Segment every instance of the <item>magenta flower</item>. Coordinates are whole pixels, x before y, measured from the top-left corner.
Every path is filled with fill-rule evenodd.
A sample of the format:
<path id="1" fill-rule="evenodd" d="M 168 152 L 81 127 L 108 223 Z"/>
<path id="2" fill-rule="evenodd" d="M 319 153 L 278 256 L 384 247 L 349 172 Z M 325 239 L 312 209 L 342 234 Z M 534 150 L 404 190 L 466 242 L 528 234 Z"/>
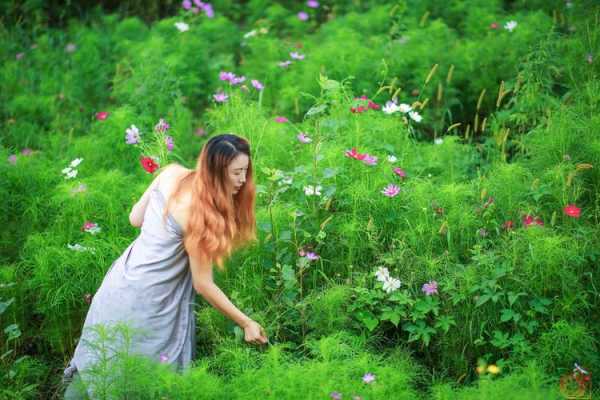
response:
<path id="1" fill-rule="evenodd" d="M 227 95 L 223 92 L 219 92 L 215 94 L 214 93 L 213 97 L 216 102 L 222 103 L 227 101 L 228 99 L 228 95 Z"/>
<path id="2" fill-rule="evenodd" d="M 309 15 L 305 12 L 303 11 L 299 11 L 297 15 L 298 19 L 302 20 L 300 21 L 305 21 L 309 19 Z"/>
<path id="3" fill-rule="evenodd" d="M 307 4 L 308 7 L 313 8 L 318 8 L 319 6 L 319 2 L 315 0 L 308 0 L 306 4 Z"/>
<path id="4" fill-rule="evenodd" d="M 394 184 L 388 184 L 382 191 L 383 194 L 388 197 L 393 197 L 400 193 L 400 189 L 401 191 L 400 187 Z"/>
<path id="5" fill-rule="evenodd" d="M 426 283 L 422 286 L 422 291 L 426 294 L 424 295 L 430 296 L 438 293 L 438 284 L 437 282 L 432 280 Z"/>
<path id="6" fill-rule="evenodd" d="M 212 5 L 206 2 L 202 8 L 208 18 L 213 18 L 214 16 L 214 11 Z"/>
<path id="7" fill-rule="evenodd" d="M 183 0 L 182 5 L 182 7 L 186 10 L 190 10 L 192 6 L 192 4 L 190 0 Z"/>
<path id="8" fill-rule="evenodd" d="M 166 136 L 165 138 L 165 142 L 168 151 L 172 151 L 174 147 L 174 142 L 172 137 L 170 136 Z"/>
<path id="9" fill-rule="evenodd" d="M 368 154 L 367 153 L 362 161 L 364 161 L 362 162 L 368 165 L 376 165 L 377 163 L 378 158 L 374 156 Z"/>
<path id="10" fill-rule="evenodd" d="M 264 86 L 260 81 L 256 80 L 251 80 L 252 85 L 256 90 L 261 91 L 264 89 Z"/>
<path id="11" fill-rule="evenodd" d="M 374 380 L 375 382 L 375 375 L 369 372 L 364 375 L 362 379 L 364 383 L 368 384 L 373 382 Z"/>
<path id="12" fill-rule="evenodd" d="M 297 52 L 290 52 L 289 54 L 292 59 L 299 60 L 303 60 L 305 57 L 306 56 Z"/>
<path id="13" fill-rule="evenodd" d="M 305 134 L 306 133 L 301 132 L 301 133 L 297 135 L 297 139 L 301 142 L 306 144 L 312 142 L 312 139 Z"/>
<path id="14" fill-rule="evenodd" d="M 393 170 L 395 174 L 402 178 L 406 178 L 406 174 L 405 171 L 398 167 L 394 167 Z"/>
<path id="15" fill-rule="evenodd" d="M 235 74 L 231 72 L 221 71 L 219 75 L 219 79 L 223 81 L 226 81 L 231 82 L 231 80 L 235 78 Z"/>
<path id="16" fill-rule="evenodd" d="M 97 120 L 102 120 L 102 121 L 107 119 L 109 115 L 109 113 L 105 111 L 100 111 L 102 112 L 97 112 L 95 116 Z"/>
<path id="17" fill-rule="evenodd" d="M 154 128 L 155 132 L 166 132 L 170 127 L 170 126 L 165 120 L 161 118 Z"/>
<path id="18" fill-rule="evenodd" d="M 282 68 L 287 68 L 291 63 L 291 61 L 287 60 L 285 61 L 280 62 L 279 61 L 278 66 Z"/>
<path id="19" fill-rule="evenodd" d="M 286 123 L 290 121 L 285 117 L 281 116 L 280 116 L 279 116 L 275 118 L 275 121 L 279 123 Z"/>
<path id="20" fill-rule="evenodd" d="M 314 252 L 308 252 L 307 251 L 306 256 L 307 259 L 312 261 L 317 260 L 321 257 L 320 256 Z"/>
<path id="21" fill-rule="evenodd" d="M 17 159 L 17 158 L 16 154 L 13 154 L 8 157 L 8 162 L 13 165 L 16 165 Z"/>
<path id="22" fill-rule="evenodd" d="M 230 81 L 231 84 L 234 85 L 244 82 L 246 80 L 245 76 L 239 76 L 241 77 L 234 76 Z"/>

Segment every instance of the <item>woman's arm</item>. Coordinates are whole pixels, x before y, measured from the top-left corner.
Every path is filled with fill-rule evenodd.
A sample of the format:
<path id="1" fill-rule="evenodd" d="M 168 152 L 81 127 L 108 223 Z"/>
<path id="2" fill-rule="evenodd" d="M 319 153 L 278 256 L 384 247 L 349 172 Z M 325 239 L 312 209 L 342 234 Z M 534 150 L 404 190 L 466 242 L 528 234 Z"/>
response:
<path id="1" fill-rule="evenodd" d="M 165 172 L 172 170 L 173 164 L 168 165 L 157 175 L 138 201 L 134 205 L 131 210 L 129 216 L 129 220 L 131 224 L 136 227 L 141 227 L 142 225 L 147 205 L 149 201 L 151 191 L 158 187 L 160 179 L 164 179 Z"/>

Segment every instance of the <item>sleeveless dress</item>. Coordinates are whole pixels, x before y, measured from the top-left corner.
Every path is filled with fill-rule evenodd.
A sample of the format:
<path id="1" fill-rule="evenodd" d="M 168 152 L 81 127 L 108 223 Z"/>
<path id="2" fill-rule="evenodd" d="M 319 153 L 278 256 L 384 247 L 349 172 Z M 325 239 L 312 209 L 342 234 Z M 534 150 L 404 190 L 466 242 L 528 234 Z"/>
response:
<path id="1" fill-rule="evenodd" d="M 86 343 L 97 338 L 90 328 L 97 324 L 109 325 L 119 322 L 126 322 L 135 328 L 141 328 L 140 334 L 133 335 L 128 352 L 145 355 L 157 361 L 174 365 L 178 371 L 190 365 L 195 356 L 195 320 L 193 312 L 195 293 L 193 287 L 188 255 L 184 248 L 182 228 L 169 212 L 165 225 L 162 216 L 166 203 L 165 195 L 156 187 L 151 191 L 140 234 L 111 266 L 93 298 L 85 320 L 81 335 L 73 356 L 64 372 L 63 381 L 72 378 L 76 371 L 85 380 L 85 370 L 97 360 L 97 353 Z"/>

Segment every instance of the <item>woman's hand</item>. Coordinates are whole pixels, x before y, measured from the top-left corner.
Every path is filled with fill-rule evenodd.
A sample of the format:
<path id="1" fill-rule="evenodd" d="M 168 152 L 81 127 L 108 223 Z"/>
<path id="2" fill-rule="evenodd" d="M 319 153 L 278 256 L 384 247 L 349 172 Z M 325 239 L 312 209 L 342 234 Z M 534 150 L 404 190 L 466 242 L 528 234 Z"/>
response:
<path id="1" fill-rule="evenodd" d="M 244 327 L 245 337 L 245 341 L 250 343 L 257 344 L 264 344 L 268 342 L 265 332 L 261 325 L 251 319 Z"/>

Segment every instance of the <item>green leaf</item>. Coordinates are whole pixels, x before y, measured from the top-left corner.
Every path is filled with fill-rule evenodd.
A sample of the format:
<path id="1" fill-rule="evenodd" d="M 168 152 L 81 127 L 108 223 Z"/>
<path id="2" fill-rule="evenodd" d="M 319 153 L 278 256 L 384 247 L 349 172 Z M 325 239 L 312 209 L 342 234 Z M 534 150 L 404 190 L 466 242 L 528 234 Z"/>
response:
<path id="1" fill-rule="evenodd" d="M 356 315 L 357 319 L 360 321 L 366 326 L 369 331 L 373 331 L 377 326 L 379 323 L 379 321 L 375 315 L 374 316 L 371 312 L 365 311 L 359 311 Z"/>

